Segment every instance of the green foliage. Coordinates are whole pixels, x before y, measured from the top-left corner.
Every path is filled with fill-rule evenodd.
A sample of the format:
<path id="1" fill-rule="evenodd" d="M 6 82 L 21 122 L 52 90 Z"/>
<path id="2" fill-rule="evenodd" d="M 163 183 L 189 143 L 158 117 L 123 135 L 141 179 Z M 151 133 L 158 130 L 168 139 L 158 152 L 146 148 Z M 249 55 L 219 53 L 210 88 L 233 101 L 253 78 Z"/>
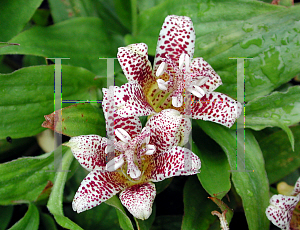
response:
<path id="1" fill-rule="evenodd" d="M 295 86 L 300 72 L 300 4 L 291 5 L 291 0 L 280 0 L 278 5 L 272 5 L 270 0 L 259 1 L 245 0 L 216 1 L 192 0 L 50 0 L 46 1 L 36 0 L 2 0 L 0 19 L 0 162 L 0 229 L 38 229 L 55 230 L 60 228 L 71 229 L 139 229 L 143 230 L 180 229 L 219 230 L 219 219 L 210 212 L 214 210 L 221 212 L 217 205 L 206 197 L 211 196 L 223 209 L 227 205 L 234 210 L 230 228 L 234 225 L 236 212 L 244 210 L 249 230 L 269 230 L 269 223 L 264 212 L 269 203 L 270 185 L 284 180 L 292 185 L 299 176 L 300 152 L 300 86 Z M 156 183 L 157 195 L 150 218 L 144 221 L 133 218 L 122 205 L 117 195 L 95 208 L 79 214 L 72 211 L 71 202 L 80 183 L 87 173 L 84 169 L 76 169 L 79 164 L 75 161 L 69 148 L 60 145 L 54 152 L 43 153 L 35 140 L 37 134 L 45 130 L 41 125 L 45 120 L 44 116 L 54 113 L 54 66 L 49 58 L 70 58 L 62 60 L 62 100 L 102 100 L 101 88 L 106 88 L 107 62 L 98 58 L 115 58 L 119 47 L 140 42 L 148 44 L 150 56 L 154 56 L 159 32 L 166 15 L 184 15 L 192 19 L 196 33 L 194 57 L 203 57 L 221 77 L 223 84 L 216 90 L 235 98 L 237 93 L 236 85 L 237 63 L 232 57 L 248 57 L 245 63 L 245 140 L 237 141 L 235 127 L 229 129 L 215 123 L 193 120 L 192 150 L 201 160 L 202 166 L 199 175 L 181 179 L 186 183 L 179 186 L 172 178 Z M 106 136 L 104 118 L 100 103 L 86 103 L 76 104 L 62 103 L 63 110 L 55 131 L 61 130 L 65 136 L 74 136 L 92 134 Z M 127 81 L 115 59 L 115 84 L 120 86 Z M 242 158 L 236 155 L 236 149 L 243 149 L 245 144 L 245 172 L 235 171 Z M 162 205 L 165 198 L 170 196 L 178 208 L 173 210 L 167 205 Z M 12 142 L 7 141 L 6 137 L 12 137 Z M 140 118 L 145 123 L 147 118 Z M 50 214 L 45 212 L 47 206 Z M 228 222 L 232 217 L 227 215 Z M 277 191 L 271 187 L 272 193 Z M 21 217 L 15 214 L 21 212 Z M 231 201 L 227 199 L 229 193 Z"/>

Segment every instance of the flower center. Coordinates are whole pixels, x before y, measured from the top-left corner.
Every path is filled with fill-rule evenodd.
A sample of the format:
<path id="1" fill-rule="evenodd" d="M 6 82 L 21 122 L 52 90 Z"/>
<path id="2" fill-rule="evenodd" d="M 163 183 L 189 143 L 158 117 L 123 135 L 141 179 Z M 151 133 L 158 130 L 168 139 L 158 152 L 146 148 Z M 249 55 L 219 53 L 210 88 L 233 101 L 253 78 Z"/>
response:
<path id="1" fill-rule="evenodd" d="M 114 141 L 114 148 L 122 153 L 108 162 L 106 166 L 106 170 L 110 171 L 114 171 L 122 167 L 122 173 L 124 168 L 121 166 L 125 166 L 124 165 L 125 160 L 127 164 L 126 177 L 128 176 L 134 180 L 139 180 L 142 174 L 141 169 L 143 169 L 142 160 L 142 155 L 152 155 L 155 151 L 155 146 L 149 144 L 150 138 L 150 127 L 145 127 L 138 136 L 132 139 L 128 133 L 124 129 L 118 128 L 115 131 L 116 136 L 121 140 L 119 141 Z"/>
<path id="2" fill-rule="evenodd" d="M 206 94 L 205 90 L 198 86 L 206 83 L 209 79 L 209 77 L 204 77 L 199 80 L 193 80 L 200 78 L 193 71 L 191 67 L 191 60 L 188 54 L 182 53 L 179 59 L 179 65 L 177 66 L 167 55 L 163 62 L 161 63 L 156 72 L 156 76 L 158 77 L 165 73 L 169 74 L 169 79 L 166 83 L 163 79 L 157 79 L 158 87 L 162 90 L 167 90 L 170 86 L 173 90 L 172 95 L 172 105 L 175 107 L 181 107 L 183 103 L 183 98 L 182 93 L 183 95 L 185 89 L 190 92 L 197 97 L 201 98 Z M 169 65 L 173 71 L 167 70 Z"/>

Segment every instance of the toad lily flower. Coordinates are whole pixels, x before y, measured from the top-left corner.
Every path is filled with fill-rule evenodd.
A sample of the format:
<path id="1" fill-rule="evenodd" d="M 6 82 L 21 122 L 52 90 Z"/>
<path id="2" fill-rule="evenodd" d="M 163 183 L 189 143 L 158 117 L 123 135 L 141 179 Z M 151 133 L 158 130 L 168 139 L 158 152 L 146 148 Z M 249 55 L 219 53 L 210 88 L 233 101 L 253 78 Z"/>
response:
<path id="1" fill-rule="evenodd" d="M 285 193 L 285 195 L 273 195 L 270 200 L 270 206 L 266 210 L 266 214 L 269 220 L 275 225 L 280 228 L 284 230 L 299 230 L 300 228 L 300 191 L 300 177 L 296 183 L 294 188 L 290 191 Z M 280 191 L 279 187 L 277 191 Z"/>
<path id="2" fill-rule="evenodd" d="M 114 125 L 116 138 L 115 138 L 113 147 L 108 145 L 109 139 L 95 135 L 91 135 L 72 137 L 69 142 L 64 144 L 70 147 L 73 154 L 82 166 L 90 172 L 82 182 L 74 198 L 72 205 L 74 211 L 81 212 L 92 208 L 100 204 L 120 192 L 119 197 L 122 203 L 134 217 L 141 219 L 146 219 L 151 215 L 153 202 L 156 194 L 155 185 L 151 182 L 157 182 L 174 176 L 185 175 L 192 175 L 198 173 L 201 166 L 200 160 L 194 153 L 187 149 L 177 146 L 187 144 L 187 139 L 183 137 L 188 135 L 191 130 L 190 121 L 175 110 L 168 109 L 151 117 L 142 130 L 140 120 L 134 117 L 117 119 Z M 112 151 L 114 152 L 115 156 L 112 160 L 106 162 L 107 153 Z"/>
<path id="3" fill-rule="evenodd" d="M 115 86 L 114 96 L 115 100 L 116 113 L 124 117 L 135 116 L 144 116 L 153 114 L 169 108 L 178 110 L 182 114 L 190 115 L 194 119 L 199 119 L 212 121 L 230 127 L 234 124 L 235 120 L 240 116 L 242 108 L 240 103 L 221 93 L 213 92 L 222 83 L 219 76 L 208 63 L 201 58 L 192 59 L 194 53 L 195 33 L 191 19 L 187 17 L 171 15 L 166 18 L 159 35 L 156 51 L 153 70 L 149 61 L 147 52 L 148 48 L 146 44 L 142 43 L 130 45 L 126 47 L 120 47 L 117 56 L 123 71 L 129 82 L 121 87 Z M 107 103 L 107 97 L 104 97 L 103 104 Z M 106 95 L 107 89 L 103 89 L 104 95 Z"/>

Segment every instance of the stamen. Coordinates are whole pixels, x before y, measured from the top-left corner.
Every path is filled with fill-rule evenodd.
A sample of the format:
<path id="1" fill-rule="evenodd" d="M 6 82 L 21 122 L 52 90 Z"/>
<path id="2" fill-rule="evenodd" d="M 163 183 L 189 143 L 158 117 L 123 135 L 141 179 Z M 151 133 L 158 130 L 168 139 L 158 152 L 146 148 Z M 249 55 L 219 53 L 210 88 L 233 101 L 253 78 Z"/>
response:
<path id="1" fill-rule="evenodd" d="M 203 89 L 196 85 L 192 85 L 192 86 L 187 88 L 188 92 L 189 91 L 195 96 L 199 98 L 201 98 L 205 95 L 205 91 Z"/>
<path id="2" fill-rule="evenodd" d="M 159 89 L 164 91 L 167 90 L 168 84 L 168 82 L 165 82 L 165 81 L 161 79 L 157 79 L 157 81 Z"/>
<path id="3" fill-rule="evenodd" d="M 158 77 L 164 73 L 164 72 L 167 68 L 167 63 L 163 62 L 162 62 L 158 68 L 156 72 L 156 76 Z"/>
<path id="4" fill-rule="evenodd" d="M 120 155 L 119 156 L 114 158 L 107 163 L 106 166 L 106 170 L 110 172 L 115 171 L 121 167 L 124 163 L 124 155 L 122 154 Z"/>
<path id="5" fill-rule="evenodd" d="M 128 162 L 127 174 L 133 179 L 137 179 L 139 176 L 140 178 L 141 172 L 136 165 L 132 162 Z"/>
<path id="6" fill-rule="evenodd" d="M 128 143 L 131 139 L 130 135 L 123 129 L 121 128 L 117 128 L 115 131 L 116 136 L 122 141 L 126 143 Z"/>
<path id="7" fill-rule="evenodd" d="M 146 150 L 145 155 L 150 155 L 154 154 L 156 150 L 156 146 L 154 145 L 149 145 L 151 144 L 147 145 L 146 146 Z"/>
<path id="8" fill-rule="evenodd" d="M 175 107 L 181 107 L 183 102 L 183 98 L 181 94 L 176 95 L 178 96 L 172 96 L 172 105 Z"/>

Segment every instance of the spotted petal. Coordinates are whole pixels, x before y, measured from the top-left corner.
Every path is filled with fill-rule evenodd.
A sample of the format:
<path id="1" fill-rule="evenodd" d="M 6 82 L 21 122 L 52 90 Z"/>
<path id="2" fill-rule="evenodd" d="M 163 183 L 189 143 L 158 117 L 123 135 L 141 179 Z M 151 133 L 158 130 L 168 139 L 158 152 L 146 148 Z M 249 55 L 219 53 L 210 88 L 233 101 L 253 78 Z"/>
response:
<path id="1" fill-rule="evenodd" d="M 194 52 L 195 37 L 195 33 L 191 19 L 188 17 L 182 16 L 170 15 L 166 17 L 159 35 L 156 51 L 156 54 L 154 62 L 154 71 L 155 73 L 163 59 L 167 54 L 178 67 L 179 64 L 179 58 L 182 53 L 187 53 L 191 57 L 193 56 Z"/>
<path id="2" fill-rule="evenodd" d="M 156 193 L 155 185 L 152 183 L 148 182 L 143 184 L 134 185 L 126 189 L 120 193 L 120 199 L 122 203 L 134 217 L 138 218 L 143 220 L 148 219 L 152 212 L 152 206 Z"/>
<path id="3" fill-rule="evenodd" d="M 150 127 L 151 133 L 150 139 L 150 143 L 153 143 L 156 147 L 156 154 L 161 153 L 172 146 L 183 145 L 187 143 L 189 135 L 191 131 L 191 125 L 190 120 L 182 115 L 178 111 L 171 109 L 166 109 L 155 115 L 150 118 L 147 123 L 145 127 Z"/>
<path id="4" fill-rule="evenodd" d="M 299 177 L 294 187 L 294 189 L 291 195 L 294 196 L 298 195 L 299 193 L 300 195 L 300 177 Z"/>
<path id="5" fill-rule="evenodd" d="M 225 126 L 230 127 L 235 123 L 235 121 L 240 115 L 242 111 L 242 107 L 240 103 L 229 97 L 224 94 L 216 92 L 207 93 L 207 94 L 199 100 L 200 99 L 192 95 L 192 118 L 197 119 L 206 120 L 221 124 Z"/>
<path id="6" fill-rule="evenodd" d="M 171 148 L 170 148 L 152 160 L 147 169 L 146 174 L 150 181 L 157 182 L 161 181 L 167 178 L 183 175 L 193 175 L 199 172 L 201 166 L 201 162 L 198 156 L 196 156 L 193 152 L 188 149 L 181 147 L 176 146 Z"/>
<path id="7" fill-rule="evenodd" d="M 105 149 L 107 145 L 107 138 L 101 137 L 97 135 L 84 135 L 80 136 L 73 137 L 68 141 L 70 142 L 63 144 L 71 148 L 71 150 L 74 156 L 78 161 L 86 170 L 91 171 L 95 169 L 103 170 L 105 169 L 106 161 L 106 156 Z"/>
<path id="8" fill-rule="evenodd" d="M 270 205 L 266 210 L 266 214 L 268 219 L 275 225 L 280 228 L 285 230 L 289 230 L 290 228 L 290 222 L 292 217 L 293 211 L 300 199 L 300 194 L 296 197 L 292 196 L 279 195 L 275 195 L 271 197 L 270 201 Z"/>
<path id="9" fill-rule="evenodd" d="M 192 78 L 193 83 L 199 82 L 201 84 L 196 84 L 205 90 L 207 92 L 211 92 L 215 90 L 216 88 L 222 84 L 221 78 L 220 77 L 208 63 L 201 57 L 192 60 L 191 68 Z M 208 77 L 209 78 L 203 85 L 201 82 L 201 80 Z"/>
<path id="10" fill-rule="evenodd" d="M 151 106 L 147 103 L 145 96 L 141 87 L 136 81 L 132 81 L 121 86 L 122 87 L 114 86 L 114 108 L 116 111 L 116 113 L 122 117 L 142 116 L 146 116 L 154 113 L 154 111 Z M 108 102 L 106 97 L 105 96 L 103 102 L 104 106 L 104 110 L 106 111 L 108 103 L 111 107 L 111 102 Z M 107 89 L 103 89 L 104 96 L 107 93 Z"/>
<path id="11" fill-rule="evenodd" d="M 89 173 L 83 181 L 82 181 L 78 190 L 76 193 L 72 203 L 73 210 L 79 213 L 90 209 L 98 205 L 107 200 L 128 186 L 125 183 L 125 179 L 117 172 L 102 172 L 98 170 L 94 170 Z"/>
<path id="12" fill-rule="evenodd" d="M 106 123 L 106 128 L 108 136 L 108 137 L 113 138 L 114 136 L 114 132 L 117 128 L 121 128 L 123 129 L 133 138 L 139 134 L 142 128 L 142 127 L 141 123 L 138 117 L 130 117 L 126 118 L 122 117 L 115 112 L 114 99 L 114 93 L 113 89 L 115 88 L 111 87 L 108 89 L 104 88 L 102 89 L 103 91 L 104 97 L 102 105 L 105 117 Z"/>
<path id="13" fill-rule="evenodd" d="M 147 54 L 148 49 L 147 45 L 143 43 L 136 44 L 132 44 L 125 47 L 119 47 L 117 56 L 122 69 L 129 82 L 132 81 L 137 81 L 142 87 L 145 93 L 147 92 L 149 87 L 153 84 L 155 84 L 156 80 L 152 72 L 151 62 L 148 59 L 148 52 Z"/>

